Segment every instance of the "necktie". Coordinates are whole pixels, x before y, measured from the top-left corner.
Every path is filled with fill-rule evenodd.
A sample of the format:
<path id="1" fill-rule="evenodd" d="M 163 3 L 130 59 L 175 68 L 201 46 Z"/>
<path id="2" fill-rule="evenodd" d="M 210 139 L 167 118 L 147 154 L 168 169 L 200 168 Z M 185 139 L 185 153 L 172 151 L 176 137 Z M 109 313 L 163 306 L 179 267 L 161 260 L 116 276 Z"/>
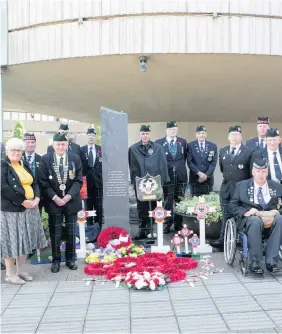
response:
<path id="1" fill-rule="evenodd" d="M 173 156 L 174 158 L 176 154 L 175 148 L 174 141 L 174 140 L 171 140 L 170 145 L 170 151 Z"/>
<path id="2" fill-rule="evenodd" d="M 31 164 L 31 158 L 33 158 L 29 155 L 27 158 L 28 159 L 28 163 Z"/>
<path id="3" fill-rule="evenodd" d="M 71 145 L 69 145 L 68 148 L 68 152 L 72 151 Z"/>
<path id="4" fill-rule="evenodd" d="M 274 162 L 274 166 L 276 178 L 280 181 L 282 180 L 282 174 L 281 169 L 278 162 L 277 156 L 277 152 L 273 152 L 274 157 L 273 162 Z"/>
<path id="5" fill-rule="evenodd" d="M 236 148 L 231 148 L 231 161 L 232 163 L 235 157 L 235 152 Z"/>
<path id="6" fill-rule="evenodd" d="M 63 182 L 64 174 L 63 161 L 63 157 L 60 158 L 59 167 L 59 172 L 62 180 Z"/>
<path id="7" fill-rule="evenodd" d="M 265 148 L 264 147 L 264 139 L 261 139 L 260 146 L 261 149 Z"/>
<path id="8" fill-rule="evenodd" d="M 262 187 L 259 187 L 258 193 L 257 196 L 258 203 L 263 209 L 267 206 L 266 205 L 263 195 L 262 191 Z"/>
<path id="9" fill-rule="evenodd" d="M 89 167 L 93 167 L 94 163 L 93 152 L 93 147 L 90 147 L 89 155 L 88 159 L 88 163 Z"/>

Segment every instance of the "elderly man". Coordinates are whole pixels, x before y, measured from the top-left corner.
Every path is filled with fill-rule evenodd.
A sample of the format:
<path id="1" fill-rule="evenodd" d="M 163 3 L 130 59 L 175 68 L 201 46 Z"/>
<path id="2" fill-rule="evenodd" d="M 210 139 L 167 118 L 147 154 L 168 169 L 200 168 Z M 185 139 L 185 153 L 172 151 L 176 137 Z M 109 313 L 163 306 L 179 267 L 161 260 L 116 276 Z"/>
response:
<path id="1" fill-rule="evenodd" d="M 251 155 L 252 151 L 245 147 L 242 143 L 242 128 L 237 125 L 229 127 L 229 132 L 228 139 L 231 144 L 219 150 L 219 162 L 220 170 L 223 175 L 223 179 L 222 184 L 220 190 L 220 198 L 223 216 L 221 228 L 220 235 L 218 239 L 210 243 L 212 247 L 223 249 L 224 236 L 225 226 L 226 220 L 232 217 L 228 209 L 229 207 L 229 203 L 234 193 L 237 182 L 251 178 L 250 177 L 250 165 Z"/>
<path id="2" fill-rule="evenodd" d="M 214 178 L 213 175 L 216 167 L 218 156 L 217 149 L 217 145 L 211 142 L 206 140 L 207 134 L 205 126 L 201 125 L 196 127 L 196 136 L 197 140 L 193 141 L 188 144 L 188 166 L 190 170 L 189 177 L 189 182 L 191 186 L 191 192 L 192 196 L 199 196 L 204 194 L 208 194 L 213 191 Z"/>
<path id="3" fill-rule="evenodd" d="M 253 151 L 254 151 L 265 148 L 266 144 L 266 135 L 267 131 L 269 128 L 269 118 L 267 117 L 258 117 L 257 122 L 257 137 L 249 139 L 246 142 L 246 146 Z"/>
<path id="4" fill-rule="evenodd" d="M 25 150 L 23 154 L 23 159 L 28 163 L 33 175 L 34 176 L 38 177 L 39 168 L 41 160 L 41 156 L 39 154 L 35 153 L 36 147 L 36 138 L 34 134 L 32 133 L 24 133 Z"/>
<path id="5" fill-rule="evenodd" d="M 268 160 L 269 168 L 268 178 L 278 183 L 282 183 L 282 147 L 280 147 L 280 143 L 281 139 L 278 129 L 268 129 L 266 136 L 266 148 L 256 151 L 252 155 L 252 161 L 258 158 Z"/>
<path id="6" fill-rule="evenodd" d="M 136 184 L 136 177 L 142 178 L 148 174 L 152 176 L 160 175 L 162 184 L 169 182 L 170 180 L 168 173 L 167 162 L 164 147 L 150 140 L 151 132 L 151 127 L 148 125 L 141 125 L 140 132 L 140 141 L 130 146 L 129 151 L 129 164 L 131 183 L 134 185 L 137 202 L 137 209 L 140 223 L 139 224 L 139 230 L 134 239 L 138 240 L 146 238 L 149 227 L 150 220 L 149 217 L 149 203 L 140 201 L 137 199 Z M 155 203 L 152 203 L 153 209 L 156 207 Z"/>
<path id="7" fill-rule="evenodd" d="M 256 159 L 253 163 L 252 173 L 253 178 L 237 183 L 235 192 L 230 204 L 230 210 L 238 222 L 238 229 L 243 231 L 247 234 L 248 240 L 249 256 L 250 264 L 249 268 L 252 273 L 261 275 L 264 271 L 261 267 L 260 262 L 263 258 L 262 241 L 262 234 L 265 228 L 269 230 L 270 234 L 267 243 L 265 261 L 267 270 L 272 273 L 277 273 L 279 270 L 278 265 L 279 249 L 282 242 L 282 210 L 281 206 L 282 190 L 282 185 L 271 180 L 267 180 L 268 172 L 268 165 L 266 161 Z"/>
<path id="8" fill-rule="evenodd" d="M 178 129 L 177 125 L 175 121 L 171 121 L 167 122 L 166 137 L 156 140 L 156 143 L 160 144 L 164 148 L 166 156 L 168 167 L 168 171 L 170 179 L 170 182 L 164 185 L 163 187 L 165 206 L 166 210 L 172 211 L 171 217 L 167 218 L 164 224 L 164 234 L 168 234 L 170 232 L 170 228 L 174 220 L 174 228 L 176 232 L 182 229 L 182 217 L 178 215 L 174 217 L 173 213 L 174 203 L 179 202 L 179 197 L 183 197 L 185 188 L 187 181 L 187 171 L 186 167 L 187 151 L 187 144 L 186 140 L 178 136 Z"/>
<path id="9" fill-rule="evenodd" d="M 54 274 L 60 271 L 61 254 L 60 247 L 62 236 L 62 227 L 63 217 L 65 217 L 66 229 L 66 265 L 71 270 L 76 270 L 77 268 L 75 261 L 75 229 L 77 221 L 77 214 L 82 208 L 82 203 L 80 197 L 80 190 L 82 186 L 82 170 L 80 158 L 75 154 L 71 152 L 67 152 L 68 144 L 68 140 L 64 134 L 56 133 L 53 137 L 53 143 L 54 153 L 50 153 L 43 156 L 40 168 L 40 177 L 39 181 L 43 193 L 44 203 L 44 207 L 49 216 L 49 226 L 52 250 L 52 263 L 51 270 Z"/>

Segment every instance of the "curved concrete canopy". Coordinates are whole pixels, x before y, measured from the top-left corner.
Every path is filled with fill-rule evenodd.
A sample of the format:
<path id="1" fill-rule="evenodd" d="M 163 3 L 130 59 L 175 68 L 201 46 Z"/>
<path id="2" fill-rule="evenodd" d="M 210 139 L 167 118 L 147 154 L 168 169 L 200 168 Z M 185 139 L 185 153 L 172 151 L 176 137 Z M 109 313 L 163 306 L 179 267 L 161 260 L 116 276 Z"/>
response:
<path id="1" fill-rule="evenodd" d="M 117 110 L 121 110 L 128 113 L 129 122 L 153 122 L 174 119 L 178 121 L 217 122 L 251 122 L 259 115 L 268 114 L 273 121 L 282 121 L 282 57 L 250 55 L 178 54 L 155 54 L 148 59 L 148 69 L 146 73 L 139 73 L 139 59 L 137 55 L 122 55 L 65 59 L 10 66 L 3 76 L 4 106 L 6 110 L 13 109 L 52 115 L 65 118 L 88 122 L 98 121 L 99 111 L 101 105 Z"/>

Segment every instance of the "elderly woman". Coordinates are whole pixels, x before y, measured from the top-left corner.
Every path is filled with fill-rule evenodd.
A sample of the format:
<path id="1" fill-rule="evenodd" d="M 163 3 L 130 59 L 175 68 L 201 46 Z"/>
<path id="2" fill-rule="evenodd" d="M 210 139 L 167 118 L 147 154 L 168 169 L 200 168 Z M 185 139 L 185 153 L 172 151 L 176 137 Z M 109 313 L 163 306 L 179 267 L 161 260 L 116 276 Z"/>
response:
<path id="1" fill-rule="evenodd" d="M 24 147 L 24 142 L 16 138 L 12 138 L 6 142 L 6 155 L 5 159 L 1 159 L 1 256 L 5 259 L 6 271 L 6 276 L 5 281 L 9 283 L 21 285 L 28 281 L 33 280 L 33 277 L 24 271 L 24 264 L 26 259 L 26 255 L 31 253 L 33 249 L 42 248 L 46 246 L 46 240 L 42 225 L 38 206 L 40 199 L 40 194 L 39 187 L 36 180 L 32 177 L 32 172 L 27 164 L 21 160 Z M 17 272 L 15 272 L 14 259 L 16 259 L 16 266 Z"/>

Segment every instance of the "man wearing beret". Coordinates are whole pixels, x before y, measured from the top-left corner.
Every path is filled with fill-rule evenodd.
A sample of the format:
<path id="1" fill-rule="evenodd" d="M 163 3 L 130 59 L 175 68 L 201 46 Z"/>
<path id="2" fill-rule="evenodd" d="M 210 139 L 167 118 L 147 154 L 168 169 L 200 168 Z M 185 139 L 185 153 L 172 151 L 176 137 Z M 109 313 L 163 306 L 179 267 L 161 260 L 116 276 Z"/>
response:
<path id="1" fill-rule="evenodd" d="M 52 263 L 51 270 L 54 274 L 60 271 L 61 254 L 60 247 L 62 236 L 62 229 L 63 217 L 65 218 L 66 228 L 66 249 L 65 253 L 66 259 L 66 266 L 71 270 L 76 270 L 77 268 L 75 261 L 76 257 L 75 234 L 75 230 L 77 222 L 77 214 L 82 208 L 82 203 L 80 197 L 80 190 L 82 186 L 82 172 L 81 161 L 77 154 L 71 152 L 67 152 L 68 144 L 68 139 L 64 133 L 56 133 L 53 137 L 53 143 L 54 153 L 50 153 L 43 156 L 40 166 L 40 177 L 39 181 L 43 194 L 45 211 L 49 214 L 49 228 L 51 240 L 52 254 Z"/>
<path id="2" fill-rule="evenodd" d="M 96 210 L 95 222 L 99 223 L 100 229 L 102 225 L 103 209 L 103 191 L 102 168 L 102 155 L 101 146 L 96 145 L 96 129 L 91 127 L 87 129 L 88 144 L 82 147 L 81 148 L 81 157 L 83 173 L 87 180 L 87 191 L 88 195 L 87 204 L 87 210 Z M 93 217 L 87 218 L 88 223 L 93 224 Z"/>
<path id="3" fill-rule="evenodd" d="M 139 230 L 134 239 L 138 240 L 146 238 L 150 223 L 149 214 L 149 202 L 147 201 L 142 202 L 137 199 L 136 186 L 136 177 L 142 178 L 148 174 L 152 176 L 160 175 L 162 184 L 170 181 L 168 173 L 167 160 L 163 146 L 160 145 L 150 140 L 151 133 L 151 129 L 149 125 L 141 125 L 140 130 L 140 141 L 130 146 L 129 151 L 129 164 L 131 183 L 134 185 L 137 202 L 137 208 L 139 219 Z M 152 203 L 152 209 L 154 209 L 157 203 Z"/>
<path id="4" fill-rule="evenodd" d="M 280 145 L 280 139 L 279 129 L 272 128 L 267 130 L 266 139 L 266 147 L 263 149 L 254 152 L 252 156 L 252 161 L 258 158 L 264 159 L 268 162 L 269 168 L 268 178 L 278 183 L 282 183 L 282 149 Z"/>
<path id="5" fill-rule="evenodd" d="M 242 144 L 242 130 L 240 126 L 237 125 L 229 127 L 229 132 L 228 139 L 231 144 L 219 150 L 219 162 L 220 170 L 223 175 L 223 179 L 220 190 L 220 198 L 223 218 L 221 226 L 220 235 L 218 239 L 210 243 L 212 247 L 223 249 L 225 225 L 227 220 L 232 217 L 229 211 L 229 203 L 234 193 L 237 182 L 249 179 L 250 177 L 250 163 L 252 151 Z"/>
<path id="6" fill-rule="evenodd" d="M 193 141 L 188 144 L 188 166 L 190 170 L 189 177 L 189 182 L 191 186 L 191 192 L 192 196 L 199 196 L 204 194 L 208 194 L 213 191 L 214 179 L 213 175 L 216 167 L 218 155 L 217 150 L 217 145 L 211 142 L 206 140 L 207 134 L 206 129 L 203 125 L 196 127 L 196 136 L 197 140 Z"/>
<path id="7" fill-rule="evenodd" d="M 272 273 L 276 273 L 280 270 L 278 267 L 279 249 L 282 242 L 282 209 L 281 205 L 282 191 L 282 185 L 271 180 L 267 180 L 268 172 L 268 163 L 263 159 L 255 159 L 253 162 L 252 174 L 253 178 L 246 180 L 237 183 L 234 195 L 230 202 L 230 211 L 235 217 L 237 222 L 238 230 L 244 231 L 247 235 L 249 256 L 250 263 L 249 268 L 251 273 L 258 275 L 262 275 L 264 271 L 261 267 L 260 263 L 263 259 L 262 238 L 262 234 L 266 228 L 269 232 L 269 236 L 267 243 L 265 258 L 267 270 Z"/>
<path id="8" fill-rule="evenodd" d="M 187 181 L 187 171 L 186 167 L 187 151 L 187 143 L 185 139 L 178 137 L 178 129 L 177 125 L 175 121 L 171 121 L 167 122 L 166 137 L 156 140 L 156 143 L 160 144 L 164 148 L 166 156 L 168 167 L 168 171 L 170 179 L 170 182 L 164 185 L 163 189 L 165 205 L 165 209 L 171 211 L 171 217 L 166 218 L 164 225 L 164 234 L 168 234 L 170 232 L 170 228 L 174 220 L 174 227 L 176 231 L 182 230 L 182 217 L 178 215 L 173 216 L 174 203 L 179 202 L 179 197 L 183 197 L 185 188 Z"/>
<path id="9" fill-rule="evenodd" d="M 38 177 L 39 169 L 41 160 L 41 156 L 36 153 L 35 154 L 36 146 L 36 138 L 34 134 L 32 133 L 25 133 L 24 136 L 25 147 L 25 151 L 23 154 L 23 158 L 29 165 L 34 177 Z"/>
<path id="10" fill-rule="evenodd" d="M 68 139 L 68 152 L 72 152 L 76 154 L 80 157 L 81 154 L 80 149 L 80 145 L 74 143 L 72 138 L 70 138 L 69 133 L 69 129 L 68 124 L 61 123 L 59 129 L 58 133 L 65 134 L 67 139 Z M 52 145 L 49 145 L 47 149 L 47 153 L 53 153 L 54 151 L 54 149 Z"/>
<path id="11" fill-rule="evenodd" d="M 269 118 L 267 117 L 258 117 L 257 122 L 257 137 L 249 139 L 246 142 L 246 147 L 247 147 L 253 151 L 265 148 L 266 144 L 266 135 L 267 131 L 269 128 Z"/>

